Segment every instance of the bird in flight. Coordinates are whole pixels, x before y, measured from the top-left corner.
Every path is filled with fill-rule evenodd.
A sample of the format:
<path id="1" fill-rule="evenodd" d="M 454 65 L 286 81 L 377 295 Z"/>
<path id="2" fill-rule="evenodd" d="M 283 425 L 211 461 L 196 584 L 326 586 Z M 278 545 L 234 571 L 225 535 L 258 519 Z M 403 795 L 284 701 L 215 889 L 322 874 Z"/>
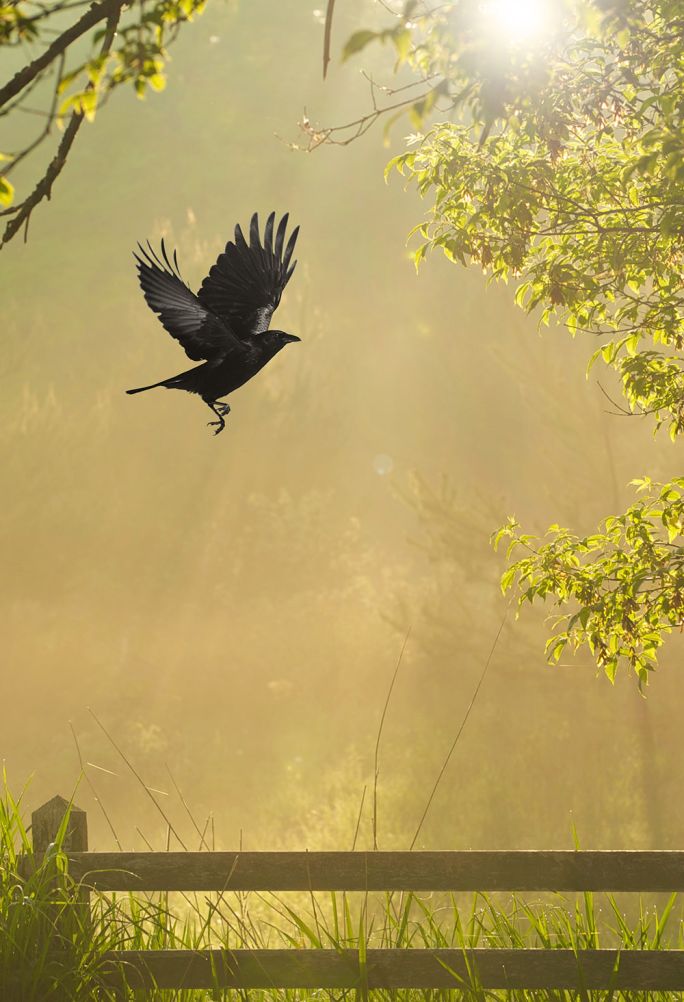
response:
<path id="1" fill-rule="evenodd" d="M 181 277 L 175 250 L 171 261 L 162 238 L 160 256 L 148 245 L 147 251 L 139 244 L 140 256 L 134 253 L 140 283 L 147 304 L 156 313 L 167 332 L 182 345 L 188 357 L 203 364 L 158 382 L 126 391 L 130 395 L 158 387 L 183 390 L 200 396 L 218 419 L 209 423 L 218 435 L 223 430 L 230 405 L 220 400 L 248 381 L 288 343 L 301 341 L 298 336 L 269 328 L 270 322 L 297 262 L 290 263 L 299 230 L 295 228 L 285 245 L 288 213 L 281 218 L 274 235 L 275 215 L 273 211 L 267 218 L 262 245 L 257 213 L 251 217 L 248 244 L 239 225 L 235 229 L 235 242 L 229 241 L 195 295 Z"/>

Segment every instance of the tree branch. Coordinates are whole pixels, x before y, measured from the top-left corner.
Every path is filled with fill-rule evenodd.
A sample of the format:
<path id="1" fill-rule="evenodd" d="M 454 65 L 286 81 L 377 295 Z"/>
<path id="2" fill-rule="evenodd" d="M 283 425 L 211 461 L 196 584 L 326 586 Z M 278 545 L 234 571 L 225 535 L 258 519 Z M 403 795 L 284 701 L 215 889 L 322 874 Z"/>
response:
<path id="1" fill-rule="evenodd" d="M 330 59 L 332 28 L 333 18 L 334 14 L 335 0 L 328 0 L 326 11 L 324 33 L 323 62 L 323 79 L 325 80 Z"/>
<path id="2" fill-rule="evenodd" d="M 60 142 L 57 152 L 48 167 L 43 177 L 31 193 L 20 206 L 16 215 L 6 226 L 0 245 L 0 249 L 10 241 L 24 223 L 28 224 L 29 218 L 34 208 L 45 198 L 50 199 L 52 185 L 61 172 L 66 162 L 67 156 L 84 118 L 83 114 L 79 112 L 74 112 Z"/>
<path id="3" fill-rule="evenodd" d="M 15 155 L 8 166 L 4 169 L 4 176 L 8 176 L 12 170 L 47 138 L 51 131 L 54 120 L 59 94 L 59 85 L 63 72 L 66 55 L 62 53 L 59 58 L 59 64 L 56 73 L 55 85 L 51 105 L 44 128 L 36 138 L 19 153 Z"/>
<path id="4" fill-rule="evenodd" d="M 50 199 L 53 184 L 63 169 L 69 152 L 84 118 L 83 112 L 74 111 L 60 142 L 56 153 L 45 173 L 32 192 L 18 208 L 16 215 L 7 223 L 0 245 L 1 250 L 25 224 L 27 228 L 32 211 L 45 198 Z M 107 27 L 100 51 L 100 55 L 106 55 L 111 49 L 121 13 L 125 0 L 107 0 L 108 18 Z M 91 81 L 87 89 L 93 89 L 94 85 Z M 99 8 L 105 7 L 104 2 Z"/>
<path id="5" fill-rule="evenodd" d="M 95 4 L 74 24 L 61 35 L 37 58 L 17 72 L 13 78 L 0 89 L 0 108 L 18 94 L 43 70 L 62 53 L 77 39 L 105 18 L 111 18 L 113 12 L 116 12 L 117 24 L 122 5 L 121 0 L 103 0 Z"/>

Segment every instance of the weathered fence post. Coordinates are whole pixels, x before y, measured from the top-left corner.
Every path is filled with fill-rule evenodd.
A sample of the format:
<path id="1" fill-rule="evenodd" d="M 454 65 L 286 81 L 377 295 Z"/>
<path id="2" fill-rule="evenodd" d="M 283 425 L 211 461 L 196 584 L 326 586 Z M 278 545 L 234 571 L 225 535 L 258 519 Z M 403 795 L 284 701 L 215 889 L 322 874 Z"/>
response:
<path id="1" fill-rule="evenodd" d="M 68 823 L 60 848 L 66 852 L 79 852 L 88 850 L 87 823 L 87 816 L 85 811 L 58 795 L 32 812 L 31 827 L 34 856 L 44 856 L 55 841 L 64 819 L 68 812 Z M 77 897 L 81 920 L 85 923 L 90 921 L 90 892 L 86 887 L 80 887 Z"/>
<path id="2" fill-rule="evenodd" d="M 32 837 L 34 854 L 44 854 L 55 840 L 63 820 L 69 809 L 69 802 L 62 797 L 57 795 L 32 813 Z M 72 804 L 69 814 L 69 824 L 61 847 L 66 851 L 87 851 L 88 847 L 87 830 L 87 817 L 85 811 Z"/>

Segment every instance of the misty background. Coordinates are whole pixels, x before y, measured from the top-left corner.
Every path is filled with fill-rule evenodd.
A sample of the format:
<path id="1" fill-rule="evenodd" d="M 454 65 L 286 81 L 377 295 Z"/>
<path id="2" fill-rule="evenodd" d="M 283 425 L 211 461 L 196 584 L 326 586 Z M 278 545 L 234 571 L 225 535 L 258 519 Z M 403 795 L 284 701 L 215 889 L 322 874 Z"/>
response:
<path id="1" fill-rule="evenodd" d="M 15 793 L 28 779 L 27 807 L 73 791 L 81 770 L 72 725 L 87 772 L 126 849 L 165 843 L 165 823 L 89 710 L 100 720 L 172 817 L 186 819 L 174 782 L 198 819 L 213 814 L 218 848 L 350 848 L 365 787 L 358 847 L 371 846 L 373 750 L 385 697 L 406 633 L 410 633 L 383 732 L 378 789 L 379 847 L 407 847 L 506 612 L 498 581 L 504 563 L 488 536 L 513 512 L 529 532 L 559 521 L 582 533 L 631 502 L 630 478 L 676 476 L 674 446 L 646 422 L 615 417 L 585 365 L 594 345 L 538 325 L 513 305 L 511 289 L 486 286 L 482 275 L 433 257 L 416 274 L 404 241 L 425 209 L 397 176 L 386 186 L 382 169 L 411 127 L 400 121 L 383 146 L 382 125 L 349 147 L 293 152 L 304 107 L 314 123 L 339 124 L 366 112 L 370 94 L 361 67 L 387 79 L 392 60 L 374 52 L 321 74 L 322 15 L 312 7 L 259 0 L 238 6 L 214 0 L 173 46 L 166 92 L 141 101 L 121 91 L 82 133 L 50 202 L 35 213 L 26 246 L 18 239 L 4 251 L 0 281 L 3 339 L 0 439 L 2 454 L 2 754 Z M 583 847 L 673 847 L 682 845 L 680 637 L 668 642 L 645 701 L 625 675 L 612 687 L 585 655 L 551 670 L 544 662 L 544 608 L 510 613 L 481 691 L 416 844 L 428 848 L 571 847 L 573 824 Z M 297 267 L 274 322 L 303 338 L 234 396 L 225 434 L 213 438 L 201 400 L 161 391 L 130 399 L 122 391 L 181 371 L 189 363 L 143 302 L 131 253 L 138 240 L 166 238 L 177 247 L 183 276 L 195 290 L 238 223 L 273 209 L 301 224 Z M 81 781 L 75 799 L 89 814 L 91 849 L 112 849 L 112 835 L 87 782 Z M 364 19 L 357 5 L 343 4 L 336 16 L 333 52 Z"/>

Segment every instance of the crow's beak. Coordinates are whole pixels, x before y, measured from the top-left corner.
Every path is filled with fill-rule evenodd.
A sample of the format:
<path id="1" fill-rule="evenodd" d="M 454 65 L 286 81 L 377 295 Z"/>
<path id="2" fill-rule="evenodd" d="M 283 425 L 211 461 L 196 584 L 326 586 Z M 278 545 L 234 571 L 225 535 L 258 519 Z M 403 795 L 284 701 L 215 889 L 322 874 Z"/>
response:
<path id="1" fill-rule="evenodd" d="M 286 333 L 282 335 L 282 340 L 284 343 L 295 342 L 299 342 L 302 340 L 297 336 L 292 334 Z"/>

